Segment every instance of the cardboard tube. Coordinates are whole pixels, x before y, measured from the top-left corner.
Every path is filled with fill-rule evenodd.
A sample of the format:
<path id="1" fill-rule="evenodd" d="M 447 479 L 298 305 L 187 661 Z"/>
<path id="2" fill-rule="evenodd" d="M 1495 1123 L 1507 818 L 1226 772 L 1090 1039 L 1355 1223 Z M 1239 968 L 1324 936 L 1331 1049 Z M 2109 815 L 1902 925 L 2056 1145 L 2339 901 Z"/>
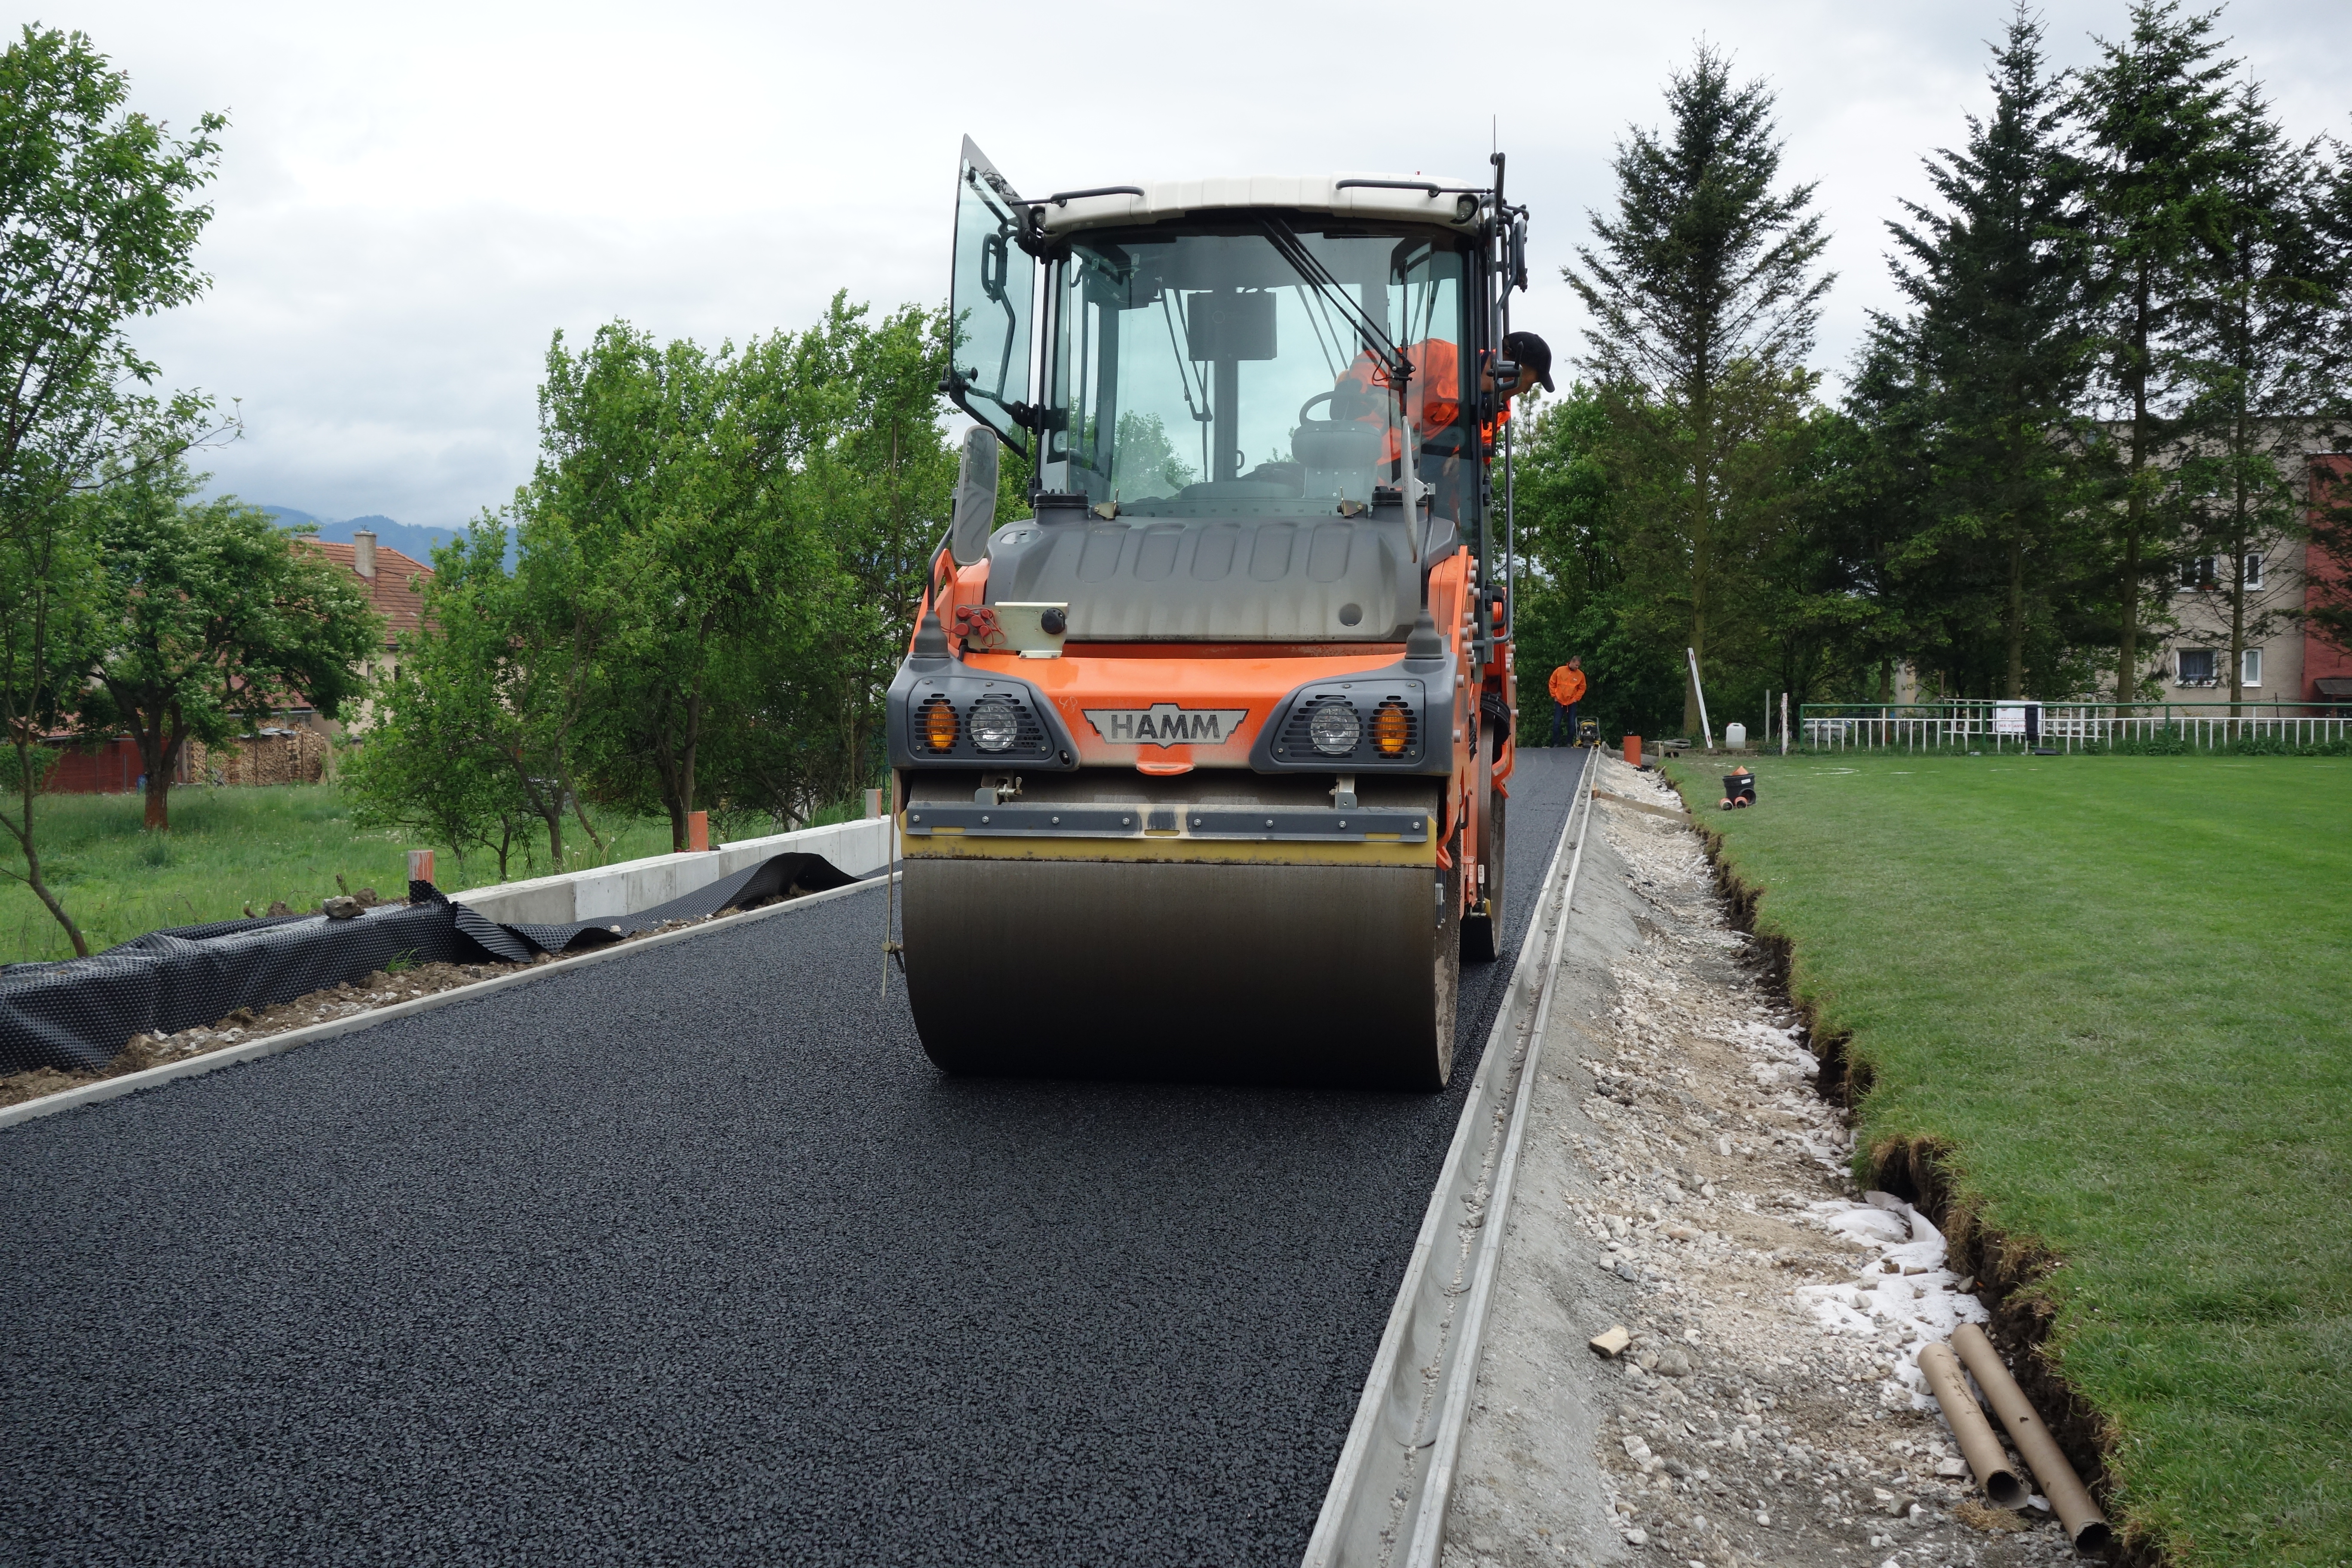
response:
<path id="1" fill-rule="evenodd" d="M 2000 1507 L 2014 1509 L 2026 1505 L 2029 1489 L 2010 1466 L 2005 1450 L 1969 1390 L 1949 1344 L 1935 1343 L 1922 1347 L 1917 1362 L 1972 1472 L 1990 1500 Z"/>
<path id="2" fill-rule="evenodd" d="M 1990 1406 L 2002 1422 L 2078 1552 L 2096 1552 L 2107 1544 L 2111 1533 L 2107 1523 L 2067 1459 L 1979 1327 L 1964 1323 L 1952 1335 L 1952 1346 L 1982 1389 Z"/>

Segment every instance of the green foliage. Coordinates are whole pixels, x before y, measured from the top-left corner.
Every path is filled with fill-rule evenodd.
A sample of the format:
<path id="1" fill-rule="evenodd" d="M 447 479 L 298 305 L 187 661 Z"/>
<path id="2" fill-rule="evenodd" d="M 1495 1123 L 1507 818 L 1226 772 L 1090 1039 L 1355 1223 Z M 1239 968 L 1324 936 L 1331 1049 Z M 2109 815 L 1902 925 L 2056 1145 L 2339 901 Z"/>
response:
<path id="1" fill-rule="evenodd" d="M 82 36 L 27 25 L 0 57 L 0 726 L 10 747 L 14 807 L 0 814 L 21 865 L 4 873 L 26 883 L 79 952 L 88 952 L 84 935 L 43 877 L 38 842 L 37 742 L 79 696 L 72 663 L 90 616 L 97 557 L 76 500 L 110 458 L 142 452 L 150 462 L 189 446 L 208 405 L 192 395 L 165 399 L 131 390 L 155 375 L 121 331 L 129 319 L 188 302 L 205 287 L 193 253 L 211 211 L 194 199 L 215 174 L 221 116 L 201 116 L 194 138 L 173 139 L 159 122 L 126 109 L 130 84 Z"/>
<path id="2" fill-rule="evenodd" d="M 693 809 L 749 825 L 805 822 L 879 774 L 881 696 L 906 645 L 928 563 L 944 529 L 955 464 L 938 423 L 942 314 L 908 306 L 877 321 L 838 295 L 818 325 L 710 352 L 687 342 L 662 344 L 620 322 L 604 328 L 577 353 L 555 340 L 541 395 L 542 461 L 510 509 L 518 563 L 507 569 L 502 520 L 488 517 L 436 559 L 424 630 L 404 643 L 401 679 L 380 692 L 376 717 L 348 774 L 355 807 L 372 823 L 409 826 L 503 855 L 525 816 L 543 826 L 552 864 L 571 863 L 562 840 L 567 814 L 595 837 L 588 805 L 667 816 L 679 848 Z"/>
<path id="3" fill-rule="evenodd" d="M 1971 121 L 1967 147 L 1927 164 L 1939 207 L 1907 204 L 1913 223 L 1892 226 L 1900 257 L 1895 277 L 1915 309 L 1907 319 L 1882 318 L 1872 350 L 1881 363 L 1874 380 L 1907 404 L 1900 419 L 1881 421 L 1876 434 L 1906 447 L 1898 459 L 1917 477 L 1889 555 L 1891 586 L 1936 656 L 1947 689 L 2010 697 L 2071 694 L 2081 672 L 2067 658 L 2073 643 L 2063 619 L 2099 565 L 2089 483 L 2081 457 L 2089 441 L 2074 425 L 2092 359 L 2081 306 L 2089 285 L 2089 255 L 2073 200 L 2059 84 L 2044 68 L 2039 25 L 2021 10 L 1994 55 L 1991 117 Z"/>
<path id="4" fill-rule="evenodd" d="M 1727 662 L 1718 643 L 1737 636 L 1743 563 L 1783 521 L 1793 427 L 1801 421 L 1814 378 L 1801 367 L 1831 278 L 1816 271 L 1827 237 L 1810 208 L 1811 184 L 1777 191 L 1781 148 L 1772 119 L 1773 95 L 1760 81 L 1735 88 L 1726 55 L 1702 45 L 1688 71 L 1671 76 L 1667 96 L 1674 126 L 1664 135 L 1632 127 L 1613 163 L 1619 186 L 1615 216 L 1590 215 L 1601 248 L 1581 247 L 1563 274 L 1592 316 L 1583 363 L 1607 391 L 1612 475 L 1632 597 L 1625 609 L 1649 622 L 1627 632 L 1655 648 L 1696 649 L 1704 674 Z M 1691 734 L 1699 729 L 1696 693 L 1686 700 L 1681 724 Z"/>
<path id="5" fill-rule="evenodd" d="M 128 731 L 138 743 L 147 781 L 147 826 L 165 829 L 171 775 L 187 742 L 223 742 L 296 700 L 331 718 L 360 690 L 368 659 L 381 642 L 381 622 L 352 577 L 282 531 L 268 514 L 228 499 L 196 502 L 197 478 L 173 459 L 134 467 L 117 476 L 88 503 L 100 561 L 88 640 L 77 661 L 92 684 L 82 695 L 76 721 L 85 733 L 103 738 Z"/>
<path id="6" fill-rule="evenodd" d="M 1857 1115 L 1862 1159 L 1900 1139 L 1938 1146 L 1971 1222 L 2055 1258 L 2039 1292 L 2054 1314 L 2045 1352 L 2110 1435 L 2111 1513 L 2167 1562 L 2217 1565 L 2338 1564 L 2352 1549 L 2352 1500 L 2340 1482 L 2352 1429 L 2342 1338 L 2352 1299 L 2352 1231 L 2329 1218 L 2352 1148 L 2352 1054 L 2346 1047 L 2341 977 L 2352 956 L 2352 844 L 2338 827 L 2352 801 L 2352 763 L 2342 760 L 1847 756 L 1758 760 L 1759 807 L 1718 815 L 1731 868 L 1762 890 L 1759 927 L 1792 942 L 1792 986 L 1873 1077 Z M 1713 805 L 1713 781 L 1692 768 L 1693 804 Z"/>

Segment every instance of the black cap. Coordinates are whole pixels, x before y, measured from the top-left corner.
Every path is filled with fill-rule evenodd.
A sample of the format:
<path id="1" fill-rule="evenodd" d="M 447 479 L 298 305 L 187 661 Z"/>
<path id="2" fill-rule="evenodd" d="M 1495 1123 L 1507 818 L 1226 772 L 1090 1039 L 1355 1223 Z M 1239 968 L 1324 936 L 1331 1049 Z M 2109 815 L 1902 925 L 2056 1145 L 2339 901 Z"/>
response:
<path id="1" fill-rule="evenodd" d="M 1550 374 L 1551 355 L 1548 343 L 1538 334 L 1528 331 L 1512 331 L 1504 340 L 1505 357 L 1534 371 L 1538 381 L 1547 392 L 1557 392 Z"/>

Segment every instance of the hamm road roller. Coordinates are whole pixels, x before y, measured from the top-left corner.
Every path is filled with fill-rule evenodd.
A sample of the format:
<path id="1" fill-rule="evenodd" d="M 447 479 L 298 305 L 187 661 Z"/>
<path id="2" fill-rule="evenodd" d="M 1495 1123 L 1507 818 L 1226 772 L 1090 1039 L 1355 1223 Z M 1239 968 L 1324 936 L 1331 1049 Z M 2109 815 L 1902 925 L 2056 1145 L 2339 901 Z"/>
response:
<path id="1" fill-rule="evenodd" d="M 969 417 L 952 517 L 887 704 L 902 862 L 902 964 L 923 1047 L 944 1070 L 1444 1087 L 1452 1068 L 1459 963 L 1496 957 L 1503 930 L 1505 814 L 1515 754 L 1508 400 L 1548 368 L 1549 351 L 1508 330 L 1508 294 L 1525 287 L 1526 210 L 1506 203 L 1500 154 L 1485 183 L 1388 176 L 1213 179 L 1023 195 L 966 139 L 957 186 L 948 395 Z M 999 520 L 999 444 L 1030 474 L 1024 514 Z"/>

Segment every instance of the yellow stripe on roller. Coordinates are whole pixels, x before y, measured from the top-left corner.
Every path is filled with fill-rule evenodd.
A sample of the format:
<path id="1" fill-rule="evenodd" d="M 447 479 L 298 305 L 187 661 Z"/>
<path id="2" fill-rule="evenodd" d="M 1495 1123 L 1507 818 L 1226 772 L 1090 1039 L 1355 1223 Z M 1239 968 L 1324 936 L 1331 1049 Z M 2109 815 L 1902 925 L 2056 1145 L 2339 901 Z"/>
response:
<path id="1" fill-rule="evenodd" d="M 1340 842 L 1192 838 L 1180 835 L 1157 835 L 1140 838 L 972 836 L 952 829 L 902 837 L 900 858 L 1013 861 L 1175 863 L 1392 867 L 1435 867 L 1434 841 L 1405 842 L 1391 837 Z"/>

